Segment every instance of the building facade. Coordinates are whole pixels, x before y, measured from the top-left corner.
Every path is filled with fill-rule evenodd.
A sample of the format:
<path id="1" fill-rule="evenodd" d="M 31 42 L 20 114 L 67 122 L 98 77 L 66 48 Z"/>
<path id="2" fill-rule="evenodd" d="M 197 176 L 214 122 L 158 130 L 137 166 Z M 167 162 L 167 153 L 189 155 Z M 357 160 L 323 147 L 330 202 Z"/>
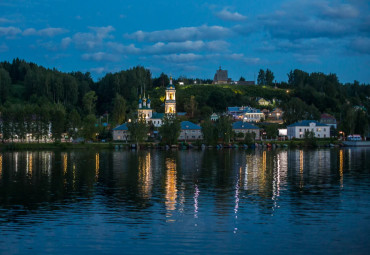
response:
<path id="1" fill-rule="evenodd" d="M 120 125 L 113 129 L 113 140 L 116 141 L 124 141 L 126 142 L 130 140 L 130 135 L 128 130 L 127 123 L 123 123 L 125 124 Z"/>
<path id="2" fill-rule="evenodd" d="M 219 70 L 217 70 L 213 80 L 213 84 L 227 84 L 229 83 L 228 72 L 227 70 L 222 70 L 220 65 L 220 67 Z"/>
<path id="3" fill-rule="evenodd" d="M 237 121 L 239 122 L 234 122 L 232 125 L 232 129 L 236 134 L 240 133 L 244 134 L 242 139 L 241 137 L 240 140 L 244 139 L 245 134 L 248 133 L 255 133 L 255 139 L 258 140 L 260 139 L 260 128 L 249 123 L 248 123 L 241 121 Z"/>
<path id="4" fill-rule="evenodd" d="M 176 114 L 176 91 L 175 87 L 172 83 L 172 76 L 170 79 L 170 83 L 167 87 L 166 90 L 165 113 L 167 114 Z"/>
<path id="5" fill-rule="evenodd" d="M 308 132 L 314 132 L 315 137 L 318 138 L 329 138 L 330 136 L 330 126 L 327 125 L 313 120 L 302 120 L 304 121 L 297 122 L 292 124 L 287 127 L 287 133 L 288 139 L 294 139 L 292 138 L 302 139 L 305 137 L 305 133 Z"/>
<path id="6" fill-rule="evenodd" d="M 181 131 L 178 139 L 181 140 L 187 141 L 190 140 L 201 140 L 203 139 L 203 135 L 201 131 L 201 127 L 189 121 L 184 121 L 182 122 L 181 123 Z"/>

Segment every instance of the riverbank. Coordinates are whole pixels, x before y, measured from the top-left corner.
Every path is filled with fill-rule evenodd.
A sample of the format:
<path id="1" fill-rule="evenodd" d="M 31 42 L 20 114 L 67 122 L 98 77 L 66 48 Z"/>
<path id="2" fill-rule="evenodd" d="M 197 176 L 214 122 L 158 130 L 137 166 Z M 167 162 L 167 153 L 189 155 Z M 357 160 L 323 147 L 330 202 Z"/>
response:
<path id="1" fill-rule="evenodd" d="M 0 150 L 10 151 L 15 150 L 54 150 L 91 149 L 128 149 L 132 147 L 129 143 L 112 142 L 110 143 L 6 143 L 0 144 Z M 263 148 L 278 147 L 301 148 L 302 147 L 336 147 L 341 146 L 340 141 L 335 141 L 326 139 L 324 140 L 318 140 L 313 144 L 307 144 L 307 142 L 302 140 L 274 141 L 259 141 L 252 145 L 247 148 L 254 148 L 259 147 Z M 141 149 L 167 149 L 170 147 L 163 144 L 157 143 L 144 143 L 139 145 Z M 170 148 L 188 149 L 195 148 L 202 148 L 201 143 L 189 143 L 179 142 L 177 146 L 173 146 Z M 232 143 L 228 144 L 221 144 L 217 146 L 204 146 L 207 148 L 246 148 L 248 147 L 241 143 Z"/>

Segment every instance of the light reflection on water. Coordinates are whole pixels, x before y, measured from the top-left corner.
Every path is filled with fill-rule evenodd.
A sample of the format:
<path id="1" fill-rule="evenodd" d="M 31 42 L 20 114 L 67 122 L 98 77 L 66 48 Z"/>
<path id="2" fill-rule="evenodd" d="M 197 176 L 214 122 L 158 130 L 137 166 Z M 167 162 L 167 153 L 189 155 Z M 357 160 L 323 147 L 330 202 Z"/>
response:
<path id="1" fill-rule="evenodd" d="M 0 154 L 0 254 L 64 254 L 89 253 L 93 254 L 140 253 L 213 253 L 312 254 L 334 253 L 341 254 L 366 254 L 369 249 L 370 225 L 370 161 L 366 160 L 370 153 L 370 149 L 350 149 L 246 151 L 231 150 L 217 151 L 88 151 L 4 152 Z"/>

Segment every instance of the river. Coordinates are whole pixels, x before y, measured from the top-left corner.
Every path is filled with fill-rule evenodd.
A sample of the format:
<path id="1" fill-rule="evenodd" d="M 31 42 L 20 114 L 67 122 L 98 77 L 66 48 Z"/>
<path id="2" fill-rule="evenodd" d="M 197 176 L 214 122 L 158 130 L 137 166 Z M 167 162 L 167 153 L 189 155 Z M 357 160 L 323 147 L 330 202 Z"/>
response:
<path id="1" fill-rule="evenodd" d="M 370 149 L 362 148 L 299 150 L 278 149 L 269 151 L 263 150 L 241 150 L 135 151 L 96 151 L 92 150 L 0 152 L 0 254 L 368 254 L 370 245 Z"/>

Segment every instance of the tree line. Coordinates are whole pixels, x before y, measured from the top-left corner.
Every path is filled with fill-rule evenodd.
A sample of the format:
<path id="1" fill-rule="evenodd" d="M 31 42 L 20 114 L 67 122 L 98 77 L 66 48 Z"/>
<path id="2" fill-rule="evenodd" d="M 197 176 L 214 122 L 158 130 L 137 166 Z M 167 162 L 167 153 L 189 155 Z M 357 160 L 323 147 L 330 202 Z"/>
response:
<path id="1" fill-rule="evenodd" d="M 133 113 L 137 110 L 139 94 L 151 95 L 152 107 L 156 112 L 163 112 L 165 88 L 169 82 L 169 76 L 163 73 L 158 77 L 152 77 L 150 71 L 140 66 L 135 67 L 115 73 L 109 73 L 97 81 L 93 80 L 90 73 L 75 72 L 67 73 L 61 72 L 55 69 L 48 69 L 33 63 L 15 58 L 12 62 L 0 61 L 0 100 L 2 125 L 12 123 L 11 127 L 5 127 L 5 137 L 18 132 L 23 136 L 23 130 L 42 130 L 41 124 L 24 125 L 20 122 L 34 121 L 34 123 L 48 120 L 57 135 L 60 129 L 67 133 L 73 130 L 90 130 L 83 137 L 92 137 L 98 133 L 102 137 L 109 137 L 108 127 L 102 125 L 108 122 L 112 127 L 127 121 L 129 113 Z M 260 97 L 277 102 L 270 106 L 262 106 L 271 110 L 275 107 L 281 107 L 284 111 L 284 120 L 287 125 L 302 119 L 310 119 L 319 120 L 321 113 L 330 113 L 338 120 L 341 130 L 348 134 L 355 133 L 364 134 L 368 131 L 370 99 L 370 84 L 360 84 L 356 81 L 344 84 L 340 83 L 336 74 L 308 73 L 298 69 L 290 71 L 287 75 L 287 82 L 274 82 L 274 73 L 268 69 L 259 72 L 256 86 L 234 85 L 203 85 L 211 82 L 211 79 L 193 79 L 181 77 L 174 81 L 175 86 L 180 80 L 187 84 L 194 84 L 194 80 L 198 85 L 177 86 L 177 109 L 188 113 L 188 119 L 197 123 L 207 119 L 213 112 L 220 113 L 225 111 L 227 106 L 238 106 L 247 105 L 262 109 L 255 100 Z M 72 117 L 78 120 L 72 129 L 70 121 Z M 53 118 L 59 115 L 62 123 L 53 122 Z M 96 127 L 88 129 L 88 125 Z M 38 132 L 42 135 L 45 130 Z M 82 134 L 70 134 L 76 136 Z"/>

